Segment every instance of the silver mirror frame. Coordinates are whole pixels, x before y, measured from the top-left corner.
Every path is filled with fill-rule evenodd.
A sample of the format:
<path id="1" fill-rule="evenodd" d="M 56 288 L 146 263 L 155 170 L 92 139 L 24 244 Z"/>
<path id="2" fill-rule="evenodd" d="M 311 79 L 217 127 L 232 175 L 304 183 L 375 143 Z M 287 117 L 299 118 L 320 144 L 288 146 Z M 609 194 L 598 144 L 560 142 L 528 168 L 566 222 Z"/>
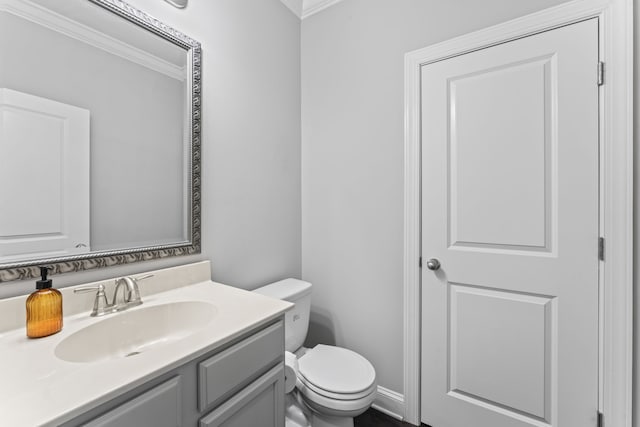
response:
<path id="1" fill-rule="evenodd" d="M 170 257 L 197 254 L 201 251 L 201 101 L 201 47 L 200 43 L 143 12 L 120 0 L 88 0 L 132 22 L 185 49 L 187 53 L 188 66 L 191 71 L 189 79 L 191 89 L 189 99 L 191 123 L 190 144 L 190 161 L 191 177 L 188 194 L 191 208 L 190 238 L 190 242 L 117 250 L 96 252 L 69 256 L 39 259 L 12 263 L 0 264 L 0 282 L 4 282 L 36 278 L 40 276 L 38 265 L 51 267 L 50 274 L 58 274 L 88 270 Z"/>

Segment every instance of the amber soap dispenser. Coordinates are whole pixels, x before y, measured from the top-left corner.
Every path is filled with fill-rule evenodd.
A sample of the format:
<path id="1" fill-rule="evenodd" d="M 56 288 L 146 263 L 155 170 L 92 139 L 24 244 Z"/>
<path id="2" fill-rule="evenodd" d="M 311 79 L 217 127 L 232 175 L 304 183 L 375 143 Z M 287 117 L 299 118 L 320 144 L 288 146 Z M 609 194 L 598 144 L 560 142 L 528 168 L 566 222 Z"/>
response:
<path id="1" fill-rule="evenodd" d="M 26 302 L 26 330 L 28 338 L 38 338 L 48 336 L 59 332 L 62 328 L 63 323 L 62 304 L 62 294 L 57 290 L 52 288 L 52 279 L 47 279 L 48 267 L 40 267 L 41 273 L 41 279 L 36 282 L 36 291 L 29 296 Z"/>

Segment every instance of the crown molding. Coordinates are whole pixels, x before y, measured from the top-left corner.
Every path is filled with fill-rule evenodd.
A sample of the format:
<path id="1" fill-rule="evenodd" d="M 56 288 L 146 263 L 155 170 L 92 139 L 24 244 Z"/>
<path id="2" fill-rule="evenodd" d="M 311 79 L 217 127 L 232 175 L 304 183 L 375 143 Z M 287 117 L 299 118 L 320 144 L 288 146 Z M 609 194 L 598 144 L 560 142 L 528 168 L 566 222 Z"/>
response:
<path id="1" fill-rule="evenodd" d="M 286 6 L 297 16 L 301 19 L 304 19 L 327 8 L 336 4 L 344 0 L 280 0 Z"/>
<path id="2" fill-rule="evenodd" d="M 145 51 L 114 38 L 85 25 L 31 2 L 27 0 L 0 0 L 0 11 L 12 14 L 18 17 L 32 22 L 120 57 L 183 82 L 186 77 L 186 71 L 184 67 L 178 66 Z"/>
<path id="3" fill-rule="evenodd" d="M 310 16 L 319 12 L 340 2 L 344 0 L 303 0 L 302 19 L 308 18 Z"/>

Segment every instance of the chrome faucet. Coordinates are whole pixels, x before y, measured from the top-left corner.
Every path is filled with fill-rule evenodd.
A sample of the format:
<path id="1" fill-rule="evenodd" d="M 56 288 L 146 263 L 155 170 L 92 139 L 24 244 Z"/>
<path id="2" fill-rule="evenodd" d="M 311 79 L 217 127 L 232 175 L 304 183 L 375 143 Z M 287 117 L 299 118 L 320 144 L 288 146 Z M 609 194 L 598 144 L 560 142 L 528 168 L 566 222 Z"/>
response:
<path id="1" fill-rule="evenodd" d="M 115 287 L 112 304 L 114 311 L 121 311 L 134 306 L 142 304 L 137 283 L 137 280 L 146 278 L 147 276 L 137 279 L 127 276 L 115 280 Z M 119 290 L 124 287 L 125 288 L 122 293 L 122 299 L 118 301 Z"/>
<path id="2" fill-rule="evenodd" d="M 125 310 L 135 306 L 141 305 L 142 303 L 137 282 L 154 276 L 149 274 L 137 278 L 129 276 L 119 278 L 115 280 L 115 287 L 112 302 L 109 304 L 104 285 L 101 284 L 97 286 L 77 288 L 73 293 L 79 293 L 93 291 L 97 291 L 95 296 L 93 309 L 91 315 L 94 317 Z M 122 298 L 118 299 L 119 293 L 122 293 Z M 118 292 L 123 288 L 122 292 Z"/>

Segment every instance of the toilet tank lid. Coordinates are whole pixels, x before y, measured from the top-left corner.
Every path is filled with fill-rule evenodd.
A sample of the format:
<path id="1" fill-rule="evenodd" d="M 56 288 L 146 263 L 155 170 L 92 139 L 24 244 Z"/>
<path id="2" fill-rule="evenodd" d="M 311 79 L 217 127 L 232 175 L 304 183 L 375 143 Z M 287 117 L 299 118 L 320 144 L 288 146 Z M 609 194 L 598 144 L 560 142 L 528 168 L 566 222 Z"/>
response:
<path id="1" fill-rule="evenodd" d="M 254 292 L 270 297 L 289 301 L 293 301 L 311 293 L 311 283 L 293 278 L 288 278 L 259 288 L 254 290 Z"/>

